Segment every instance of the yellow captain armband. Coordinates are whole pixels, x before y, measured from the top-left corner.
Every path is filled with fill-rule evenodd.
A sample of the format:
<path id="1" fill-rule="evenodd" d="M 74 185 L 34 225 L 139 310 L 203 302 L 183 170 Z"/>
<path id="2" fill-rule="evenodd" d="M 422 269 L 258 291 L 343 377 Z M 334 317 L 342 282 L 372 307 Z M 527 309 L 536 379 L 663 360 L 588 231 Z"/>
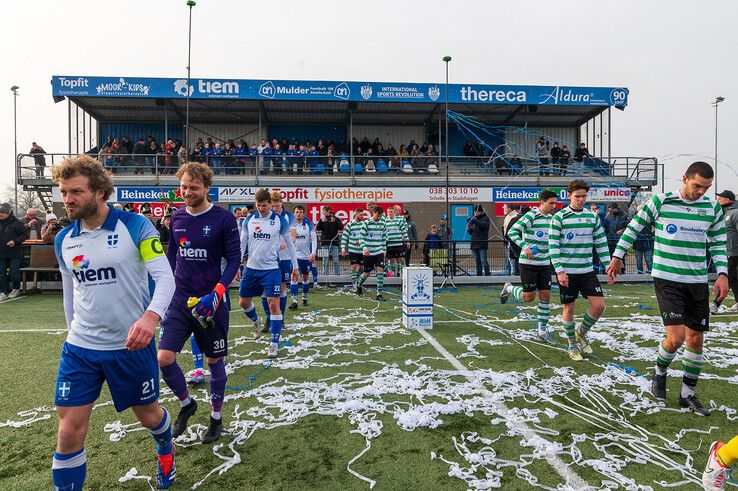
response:
<path id="1" fill-rule="evenodd" d="M 146 262 L 157 257 L 164 256 L 164 252 L 163 247 L 159 238 L 158 237 L 154 237 L 145 240 L 141 242 L 139 247 L 140 255 L 144 262 Z"/>

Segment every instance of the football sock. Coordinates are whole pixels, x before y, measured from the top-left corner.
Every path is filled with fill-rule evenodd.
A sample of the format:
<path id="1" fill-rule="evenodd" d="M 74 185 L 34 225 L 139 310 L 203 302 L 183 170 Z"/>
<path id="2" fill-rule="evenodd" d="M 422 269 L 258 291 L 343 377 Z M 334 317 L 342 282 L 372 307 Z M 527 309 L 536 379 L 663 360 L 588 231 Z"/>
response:
<path id="1" fill-rule="evenodd" d="M 290 293 L 293 299 L 297 297 L 298 293 L 298 283 L 294 282 L 291 282 L 290 285 Z"/>
<path id="2" fill-rule="evenodd" d="M 537 310 L 538 325 L 539 331 L 546 331 L 549 319 L 550 311 L 550 305 L 548 302 L 540 301 L 539 302 Z"/>
<path id="3" fill-rule="evenodd" d="M 166 409 L 162 408 L 164 412 L 162 419 L 156 428 L 149 430 L 151 435 L 157 444 L 157 455 L 170 455 L 172 452 L 172 444 L 171 421 L 170 415 Z"/>
<path id="4" fill-rule="evenodd" d="M 286 310 L 287 298 L 287 293 L 288 292 L 285 291 L 281 292 L 279 301 L 280 311 L 283 315 L 284 314 Z"/>
<path id="5" fill-rule="evenodd" d="M 682 358 L 683 376 L 683 383 L 681 391 L 681 396 L 685 398 L 690 395 L 693 395 L 704 361 L 704 357 L 703 352 L 699 352 L 691 350 L 685 347 Z"/>
<path id="6" fill-rule="evenodd" d="M 310 287 L 310 283 L 306 281 L 302 285 L 302 298 L 305 299 L 307 298 L 309 291 Z"/>
<path id="7" fill-rule="evenodd" d="M 86 453 L 84 448 L 68 454 L 62 454 L 54 452 L 52 464 L 52 479 L 55 490 L 82 490 L 86 475 Z"/>
<path id="8" fill-rule="evenodd" d="M 262 301 L 262 305 L 265 312 L 267 322 L 269 322 L 270 321 L 271 313 L 269 308 L 268 301 L 267 297 L 263 296 L 261 297 Z"/>
<path id="9" fill-rule="evenodd" d="M 357 269 L 351 269 L 350 272 L 350 276 L 352 284 L 356 284 L 358 280 L 359 272 L 359 270 Z"/>
<path id="10" fill-rule="evenodd" d="M 258 315 L 255 308 L 254 304 L 252 303 L 247 309 L 243 309 L 244 314 L 251 320 L 255 322 L 258 320 Z"/>
<path id="11" fill-rule="evenodd" d="M 570 343 L 574 343 L 576 342 L 575 331 L 575 325 L 574 321 L 565 322 L 563 324 L 564 329 L 567 337 Z"/>
<path id="12" fill-rule="evenodd" d="M 582 323 L 580 328 L 580 332 L 585 335 L 588 333 L 588 332 L 599 319 L 595 318 L 587 311 L 584 315 Z"/>
<path id="13" fill-rule="evenodd" d="M 718 457 L 722 464 L 726 467 L 731 467 L 738 459 L 738 436 L 734 437 L 717 451 Z"/>
<path id="14" fill-rule="evenodd" d="M 203 355 L 198 346 L 195 339 L 193 334 L 190 339 L 190 343 L 192 352 L 193 360 L 195 368 L 202 370 L 203 368 Z"/>
<path id="15" fill-rule="evenodd" d="M 364 284 L 368 278 L 369 275 L 367 274 L 361 274 L 359 280 L 358 285 L 360 286 Z"/>
<path id="16" fill-rule="evenodd" d="M 281 332 L 283 325 L 283 317 L 280 313 L 280 315 L 273 315 L 271 318 L 271 322 L 270 327 L 271 325 L 272 342 L 279 343 Z"/>
<path id="17" fill-rule="evenodd" d="M 225 387 L 227 378 L 225 367 L 223 358 L 215 363 L 208 363 L 210 370 L 210 397 L 213 412 L 218 413 L 212 417 L 219 419 L 223 404 Z"/>
<path id="18" fill-rule="evenodd" d="M 385 272 L 383 271 L 381 272 L 377 272 L 376 287 L 376 291 L 378 295 L 381 294 L 383 289 L 385 276 Z"/>
<path id="19" fill-rule="evenodd" d="M 656 363 L 656 373 L 660 375 L 666 375 L 668 367 L 674 359 L 676 355 L 676 351 L 670 352 L 663 347 L 663 343 L 661 343 L 659 347 Z"/>
<path id="20" fill-rule="evenodd" d="M 517 300 L 522 300 L 523 288 L 519 286 L 513 286 L 512 289 L 512 296 Z"/>
<path id="21" fill-rule="evenodd" d="M 183 406 L 189 404 L 189 395 L 185 378 L 180 366 L 179 366 L 176 361 L 171 364 L 160 368 L 162 375 L 162 377 L 166 383 L 180 401 Z"/>
<path id="22" fill-rule="evenodd" d="M 318 284 L 318 270 L 316 266 L 312 266 L 311 269 L 312 276 L 313 278 L 313 282 L 314 286 L 317 286 Z"/>

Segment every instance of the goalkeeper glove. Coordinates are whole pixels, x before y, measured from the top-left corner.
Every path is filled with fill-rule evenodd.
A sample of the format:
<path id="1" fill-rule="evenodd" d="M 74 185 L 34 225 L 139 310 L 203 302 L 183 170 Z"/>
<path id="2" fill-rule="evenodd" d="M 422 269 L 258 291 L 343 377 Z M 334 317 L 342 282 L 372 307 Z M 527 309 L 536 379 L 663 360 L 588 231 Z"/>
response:
<path id="1" fill-rule="evenodd" d="M 201 322 L 206 321 L 211 321 L 215 314 L 226 293 L 226 287 L 220 283 L 218 283 L 210 294 L 204 296 L 199 299 L 192 309 L 192 315 Z"/>

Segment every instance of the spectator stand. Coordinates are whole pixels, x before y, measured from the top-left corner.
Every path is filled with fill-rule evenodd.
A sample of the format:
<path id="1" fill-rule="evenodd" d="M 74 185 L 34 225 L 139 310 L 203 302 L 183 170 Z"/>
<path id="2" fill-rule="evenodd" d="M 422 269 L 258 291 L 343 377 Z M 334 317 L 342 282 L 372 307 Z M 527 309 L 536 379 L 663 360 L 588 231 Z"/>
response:
<path id="1" fill-rule="evenodd" d="M 66 151 L 47 154 L 47 166 L 39 173 L 32 155 L 18 155 L 19 183 L 46 195 L 50 189 L 50 167 L 66 154 L 92 153 L 116 165 L 116 185 L 136 186 L 153 180 L 165 186 L 176 182 L 173 172 L 180 160 L 177 141 L 189 146 L 183 157 L 202 159 L 214 167 L 217 185 L 293 185 L 308 180 L 321 185 L 375 185 L 391 178 L 413 177 L 406 183 L 418 186 L 443 185 L 447 165 L 452 185 L 478 185 L 480 177 L 497 186 L 515 179 L 515 185 L 562 185 L 571 175 L 536 172 L 532 147 L 520 140 L 539 132 L 562 142 L 585 142 L 597 176 L 630 180 L 634 186 L 655 186 L 660 175 L 656 159 L 618 159 L 611 156 L 611 107 L 625 109 L 629 92 L 625 88 L 449 84 L 449 115 L 456 120 L 449 125 L 448 152 L 443 149 L 445 85 L 428 83 L 193 79 L 189 91 L 182 79 L 68 76 L 52 77 L 52 95 L 57 102 L 68 101 L 68 145 Z M 470 140 L 478 150 L 476 156 L 464 153 L 470 135 L 459 122 L 469 127 L 469 119 L 462 120 L 461 114 L 497 130 Z M 221 145 L 215 153 L 195 151 L 197 141 Z M 187 98 L 192 99 L 189 122 L 184 121 Z M 111 156 L 107 139 L 119 141 Z M 258 151 L 263 142 L 268 142 L 269 154 Z M 518 168 L 514 148 L 527 147 L 517 154 L 521 161 Z M 153 139 L 159 152 L 144 146 Z M 293 142 L 306 147 L 289 149 Z M 241 154 L 235 148 L 243 141 Z"/>

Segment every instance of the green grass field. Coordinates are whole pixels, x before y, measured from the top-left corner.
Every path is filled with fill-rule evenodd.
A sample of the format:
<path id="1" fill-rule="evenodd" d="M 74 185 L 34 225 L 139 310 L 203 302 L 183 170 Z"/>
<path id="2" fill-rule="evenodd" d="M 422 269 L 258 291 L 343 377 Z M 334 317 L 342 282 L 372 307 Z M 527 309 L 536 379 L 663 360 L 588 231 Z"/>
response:
<path id="1" fill-rule="evenodd" d="M 732 437 L 737 431 L 738 335 L 733 332 L 735 315 L 714 316 L 706 340 L 707 363 L 697 390 L 704 404 L 715 411 L 706 419 L 680 410 L 676 398 L 682 380 L 679 357 L 671 367 L 667 405 L 658 402 L 650 395 L 648 374 L 663 332 L 650 285 L 620 285 L 606 289 L 608 308 L 592 332 L 595 356 L 582 363 L 570 362 L 562 346 L 539 343 L 532 334 L 535 306 L 499 303 L 499 288 L 464 288 L 436 293 L 435 324 L 428 337 L 402 327 L 398 290 L 389 293 L 390 301 L 380 304 L 367 294 L 360 300 L 346 291 L 311 291 L 311 307 L 288 313 L 279 358 L 270 365 L 265 360 L 266 340 L 252 341 L 244 314 L 232 311 L 224 423 L 228 433 L 215 446 L 199 444 L 196 438 L 208 422 L 209 406 L 203 403 L 176 448 L 178 479 L 172 489 L 367 489 L 373 484 L 376 489 L 578 489 L 585 484 L 593 489 L 697 489 L 710 441 Z M 57 424 L 53 406 L 56 370 L 65 330 L 60 294 L 43 294 L 0 304 L 0 359 L 6 360 L 0 373 L 0 489 L 31 490 L 51 488 L 50 468 Z M 154 466 L 154 440 L 136 424 L 132 412 L 116 413 L 105 389 L 93 413 L 87 440 L 88 469 L 86 489 L 149 489 Z M 175 416 L 179 405 L 162 381 L 161 401 Z M 206 383 L 190 392 L 200 401 L 208 401 Z M 560 332 L 560 307 L 553 302 L 552 325 Z M 184 369 L 192 369 L 192 357 L 183 351 L 178 360 Z M 578 320 L 585 306 L 578 304 Z"/>

